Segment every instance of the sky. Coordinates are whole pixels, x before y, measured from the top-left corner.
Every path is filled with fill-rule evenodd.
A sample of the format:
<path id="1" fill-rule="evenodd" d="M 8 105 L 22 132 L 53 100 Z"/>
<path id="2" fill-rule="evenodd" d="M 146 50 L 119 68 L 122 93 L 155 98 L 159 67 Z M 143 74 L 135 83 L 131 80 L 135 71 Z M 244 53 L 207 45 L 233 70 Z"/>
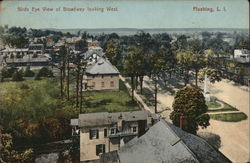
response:
<path id="1" fill-rule="evenodd" d="M 75 0 L 62 1 L 56 0 L 52 1 L 22 0 L 15 1 L 4 1 L 0 2 L 0 25 L 8 24 L 10 26 L 19 26 L 29 28 L 56 28 L 60 29 L 75 28 L 245 28 L 249 29 L 249 2 L 246 0 L 169 0 L 156 0 L 154 1 L 146 0 L 83 0 L 85 1 Z M 70 8 L 78 8 L 82 11 L 64 11 L 63 7 Z M 52 8 L 54 11 L 43 11 L 43 7 Z M 107 7 L 112 7 L 116 11 L 107 11 Z M 92 7 L 92 12 L 87 9 Z M 103 7 L 103 12 L 99 9 Z M 94 11 L 93 8 L 99 8 Z M 213 12 L 210 11 L 212 7 Z"/>

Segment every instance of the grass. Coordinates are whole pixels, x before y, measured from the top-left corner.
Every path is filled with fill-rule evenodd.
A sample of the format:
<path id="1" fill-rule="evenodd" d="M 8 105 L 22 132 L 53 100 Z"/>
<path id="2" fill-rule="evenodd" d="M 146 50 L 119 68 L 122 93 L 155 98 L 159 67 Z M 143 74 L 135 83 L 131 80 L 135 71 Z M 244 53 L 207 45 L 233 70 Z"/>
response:
<path id="1" fill-rule="evenodd" d="M 238 111 L 238 109 L 220 100 L 219 100 L 215 97 L 211 97 L 211 101 L 210 102 L 206 102 L 206 103 L 208 107 L 208 111 L 211 112 L 216 112 L 231 111 Z M 221 107 L 221 104 L 219 103 L 223 103 L 224 107 L 220 108 L 218 107 Z"/>
<path id="2" fill-rule="evenodd" d="M 209 115 L 211 119 L 222 121 L 229 122 L 238 122 L 244 120 L 246 120 L 248 118 L 247 115 L 242 112 L 239 112 L 235 113 L 229 113 L 215 114 L 211 114 Z"/>
<path id="3" fill-rule="evenodd" d="M 120 89 L 119 87 L 119 91 L 100 91 L 86 92 L 86 94 L 84 102 L 85 106 L 83 109 L 84 112 L 114 112 L 127 111 L 140 110 L 136 103 L 132 103 L 131 101 L 131 97 L 130 97 L 127 89 L 122 81 L 120 81 L 119 83 Z"/>
<path id="4" fill-rule="evenodd" d="M 206 102 L 206 104 L 208 107 L 209 108 L 217 108 L 221 106 L 221 104 L 216 101 L 218 100 L 213 100 L 215 101 Z"/>

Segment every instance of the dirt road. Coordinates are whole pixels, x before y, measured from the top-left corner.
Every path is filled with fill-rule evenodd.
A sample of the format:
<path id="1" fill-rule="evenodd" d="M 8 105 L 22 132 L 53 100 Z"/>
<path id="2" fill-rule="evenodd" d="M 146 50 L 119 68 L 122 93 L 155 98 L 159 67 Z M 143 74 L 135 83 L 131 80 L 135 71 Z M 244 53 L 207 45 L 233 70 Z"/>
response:
<path id="1" fill-rule="evenodd" d="M 208 132 L 216 134 L 220 136 L 221 142 L 221 146 L 219 150 L 227 156 L 231 160 L 238 163 L 242 163 L 246 162 L 250 160 L 250 133 L 249 129 L 250 123 L 249 117 L 248 119 L 240 122 L 223 122 L 214 120 L 210 120 L 210 126 L 205 129 L 200 129 L 199 132 Z M 230 82 L 223 80 L 223 81 L 212 84 L 209 85 L 210 94 L 227 103 L 235 107 L 249 116 L 249 91 L 247 87 L 243 87 L 237 86 Z M 172 108 L 172 104 L 174 97 L 167 92 L 159 88 L 158 99 L 159 104 L 158 105 L 158 110 L 163 111 L 160 115 L 164 116 L 167 121 L 170 121 L 169 116 L 172 110 L 166 110 L 165 111 L 166 107 Z M 152 89 L 153 85 L 149 78 L 145 78 L 146 80 L 144 86 Z"/>

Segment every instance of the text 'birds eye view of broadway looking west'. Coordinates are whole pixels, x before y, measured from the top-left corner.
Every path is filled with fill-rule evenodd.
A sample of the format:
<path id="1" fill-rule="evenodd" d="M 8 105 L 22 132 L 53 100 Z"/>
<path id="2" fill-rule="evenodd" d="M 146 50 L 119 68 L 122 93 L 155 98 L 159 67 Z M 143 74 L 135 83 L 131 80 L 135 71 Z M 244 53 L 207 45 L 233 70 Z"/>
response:
<path id="1" fill-rule="evenodd" d="M 245 163 L 250 162 L 249 78 L 250 74 L 249 5 L 248 0 L 178 0 L 151 0 L 92 0 L 78 1 L 8 0 L 0 2 L 0 163 L 192 163 Z"/>

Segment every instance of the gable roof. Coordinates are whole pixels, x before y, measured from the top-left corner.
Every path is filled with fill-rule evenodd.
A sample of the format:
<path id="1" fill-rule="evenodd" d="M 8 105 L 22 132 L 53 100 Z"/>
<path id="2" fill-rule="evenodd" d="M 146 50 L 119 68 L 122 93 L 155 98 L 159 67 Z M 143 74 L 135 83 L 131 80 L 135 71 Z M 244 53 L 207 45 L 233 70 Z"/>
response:
<path id="1" fill-rule="evenodd" d="M 193 153 L 184 143 L 172 130 L 170 127 L 169 127 L 161 120 L 153 126 L 142 136 L 138 138 L 133 139 L 122 147 L 118 152 L 121 163 L 163 163 L 161 162 L 168 163 L 178 163 L 182 162 L 197 163 L 199 162 L 195 155 Z"/>
<path id="2" fill-rule="evenodd" d="M 140 111 L 122 112 L 117 112 L 113 113 L 103 112 L 94 113 L 80 114 L 78 123 L 79 127 L 89 127 L 98 126 L 109 125 L 117 122 L 122 119 L 123 120 L 128 121 L 132 121 L 143 120 L 148 119 L 146 118 L 150 116 L 154 119 L 155 119 L 159 118 L 154 114 L 153 114 L 148 111 L 142 110 L 144 111 Z M 73 120 L 72 123 L 73 126 L 75 123 L 73 124 Z"/>
<path id="3" fill-rule="evenodd" d="M 129 162 L 138 163 L 182 163 L 186 162 L 193 163 L 199 162 L 206 163 L 214 163 L 221 162 L 225 163 L 232 162 L 221 153 L 210 145 L 204 140 L 196 135 L 190 134 L 175 126 L 163 120 L 161 120 L 153 126 L 142 136 L 138 138 L 137 137 L 133 139 L 126 144 L 117 152 L 121 163 L 131 163 Z"/>
<path id="4" fill-rule="evenodd" d="M 105 58 L 99 57 L 101 58 L 98 58 L 96 62 L 94 62 L 88 66 L 87 65 L 86 73 L 89 74 L 95 75 L 100 74 L 100 75 L 105 74 L 103 75 L 108 74 L 119 74 L 119 72 L 116 67 L 112 65 L 109 61 L 104 59 Z"/>

